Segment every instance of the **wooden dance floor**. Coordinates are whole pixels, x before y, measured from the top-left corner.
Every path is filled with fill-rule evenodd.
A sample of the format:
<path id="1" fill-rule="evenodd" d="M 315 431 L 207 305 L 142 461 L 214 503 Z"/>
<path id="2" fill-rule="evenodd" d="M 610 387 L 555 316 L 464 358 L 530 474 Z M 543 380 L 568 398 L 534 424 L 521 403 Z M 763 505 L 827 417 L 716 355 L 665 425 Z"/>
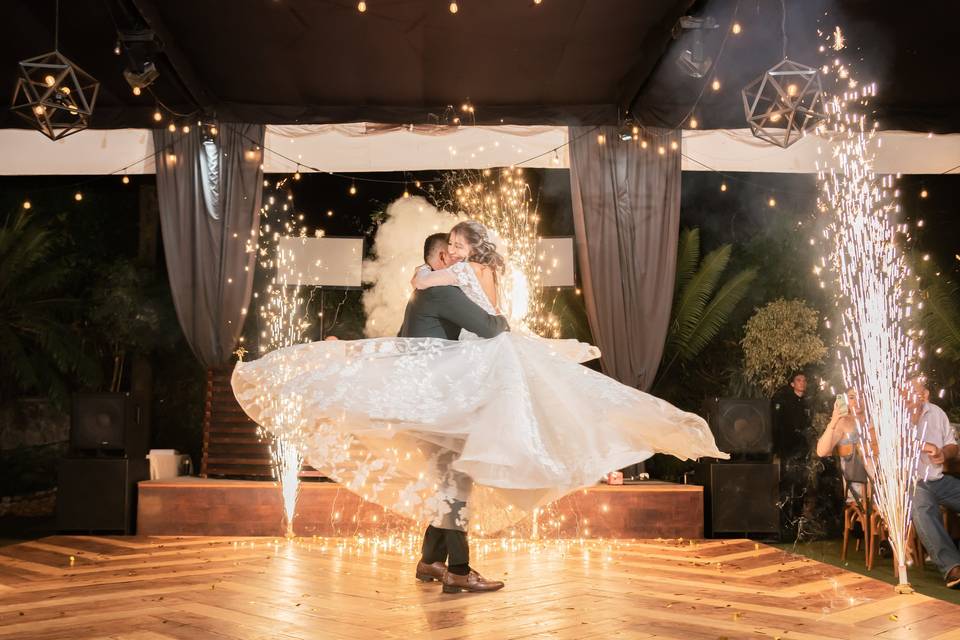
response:
<path id="1" fill-rule="evenodd" d="M 369 540 L 304 538 L 292 541 L 257 538 L 122 538 L 57 536 L 0 548 L 0 638 L 100 640 L 240 639 L 523 638 L 603 639 L 608 638 L 802 638 L 926 638 L 960 638 L 960 607 L 919 595 L 895 595 L 890 585 L 748 541 L 545 542 L 540 544 L 476 541 L 475 564 L 487 577 L 504 579 L 508 586 L 498 593 L 443 595 L 436 583 L 424 584 L 413 580 L 412 549 L 396 550 Z"/>

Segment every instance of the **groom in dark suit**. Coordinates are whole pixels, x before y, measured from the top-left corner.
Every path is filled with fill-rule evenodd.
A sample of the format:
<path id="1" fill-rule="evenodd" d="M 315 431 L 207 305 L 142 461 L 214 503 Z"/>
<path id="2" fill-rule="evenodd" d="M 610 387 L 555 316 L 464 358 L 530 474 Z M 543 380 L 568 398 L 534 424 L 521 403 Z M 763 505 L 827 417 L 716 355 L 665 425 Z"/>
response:
<path id="1" fill-rule="evenodd" d="M 449 468 L 446 472 L 448 489 L 454 494 L 444 498 L 450 508 L 440 519 L 437 526 L 431 524 L 425 532 L 421 557 L 416 570 L 416 577 L 423 581 L 441 580 L 445 593 L 494 591 L 504 586 L 502 582 L 486 580 L 469 566 L 469 551 L 465 520 L 460 517 L 471 483 L 470 478 Z M 452 340 L 458 340 L 462 328 L 484 338 L 492 338 L 510 329 L 505 318 L 488 314 L 468 298 L 462 290 L 453 286 L 439 286 L 415 291 L 406 308 L 399 337 L 431 337 Z M 448 234 L 434 234 L 425 239 L 424 250 L 425 268 L 441 269 L 453 264 L 447 253 Z M 450 451 L 439 455 L 441 465 L 448 468 L 455 458 Z"/>

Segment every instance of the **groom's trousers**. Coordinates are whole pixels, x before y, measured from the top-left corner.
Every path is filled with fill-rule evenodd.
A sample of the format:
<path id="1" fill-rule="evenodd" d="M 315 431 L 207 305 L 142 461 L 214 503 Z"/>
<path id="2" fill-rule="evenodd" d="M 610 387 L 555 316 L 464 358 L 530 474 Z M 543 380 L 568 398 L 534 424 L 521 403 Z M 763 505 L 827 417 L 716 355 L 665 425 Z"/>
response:
<path id="1" fill-rule="evenodd" d="M 452 469 L 452 464 L 458 455 L 452 450 L 440 450 L 434 459 L 441 479 L 437 499 L 438 510 L 432 523 L 425 532 L 422 552 L 423 560 L 428 563 L 439 562 L 446 562 L 449 566 L 469 564 L 469 547 L 466 530 L 468 517 L 467 504 L 472 488 L 472 479 L 467 475 Z"/>
<path id="2" fill-rule="evenodd" d="M 469 565 L 469 547 L 466 532 L 452 529 L 444 529 L 429 525 L 425 532 L 422 551 L 422 558 L 425 563 L 430 564 L 437 562 L 442 562 L 449 565 Z"/>

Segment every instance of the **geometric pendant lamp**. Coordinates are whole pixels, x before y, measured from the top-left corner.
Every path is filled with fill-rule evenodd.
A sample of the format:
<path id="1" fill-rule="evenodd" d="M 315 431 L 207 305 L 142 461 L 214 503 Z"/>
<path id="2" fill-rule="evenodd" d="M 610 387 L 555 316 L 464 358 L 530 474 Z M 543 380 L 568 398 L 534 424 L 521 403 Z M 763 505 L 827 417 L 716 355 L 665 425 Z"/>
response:
<path id="1" fill-rule="evenodd" d="M 55 1 L 54 51 L 21 61 L 18 66 L 18 77 L 13 93 L 11 110 L 26 120 L 52 140 L 57 140 L 88 127 L 99 89 L 99 83 L 58 51 L 59 24 L 59 0 Z"/>
<path id="2" fill-rule="evenodd" d="M 57 140 L 88 127 L 100 84 L 92 77 L 56 50 L 45 54 L 19 62 L 19 76 L 14 90 L 11 109 L 53 140 Z"/>
<path id="3" fill-rule="evenodd" d="M 746 120 L 755 136 L 785 148 L 797 141 L 804 133 L 812 130 L 823 118 L 823 93 L 818 70 L 785 58 L 781 62 L 768 70 L 742 90 L 743 101 Z"/>

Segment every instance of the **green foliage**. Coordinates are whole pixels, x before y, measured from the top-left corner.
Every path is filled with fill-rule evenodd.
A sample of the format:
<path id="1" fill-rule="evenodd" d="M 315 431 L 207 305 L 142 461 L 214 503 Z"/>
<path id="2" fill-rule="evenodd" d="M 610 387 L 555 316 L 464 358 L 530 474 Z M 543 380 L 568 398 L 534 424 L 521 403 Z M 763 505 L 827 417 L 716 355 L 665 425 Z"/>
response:
<path id="1" fill-rule="evenodd" d="M 960 301 L 960 287 L 949 281 L 935 275 L 924 280 L 927 284 L 923 291 L 924 305 L 920 315 L 920 321 L 924 329 L 926 342 L 939 358 L 956 363 L 960 362 Z"/>
<path id="2" fill-rule="evenodd" d="M 786 383 L 786 379 L 790 372 L 808 365 L 821 362 L 826 354 L 826 348 L 818 332 L 818 312 L 800 300 L 785 300 L 780 298 L 759 309 L 746 323 L 744 337 L 741 343 L 744 353 L 744 374 L 748 381 L 756 385 L 768 396 L 772 396 L 776 389 Z"/>
<path id="3" fill-rule="evenodd" d="M 71 273 L 59 254 L 60 247 L 53 227 L 33 221 L 27 211 L 8 216 L 0 230 L 0 382 L 2 398 L 7 399 L 19 393 L 36 393 L 48 395 L 57 405 L 64 406 L 67 400 L 70 378 L 75 377 L 82 383 L 96 384 L 101 375 L 96 360 L 88 352 L 76 329 L 80 308 L 78 299 L 68 295 L 66 284 Z"/>
<path id="4" fill-rule="evenodd" d="M 730 260 L 732 245 L 726 244 L 712 251 L 700 261 L 700 237 L 698 229 L 683 229 L 679 238 L 675 287 L 670 323 L 657 380 L 662 380 L 675 364 L 688 362 L 696 358 L 720 332 L 729 320 L 734 310 L 745 296 L 756 276 L 756 270 L 746 269 L 736 273 L 719 285 Z"/>
<path id="5" fill-rule="evenodd" d="M 113 373 L 110 385 L 110 391 L 119 391 L 127 355 L 132 353 L 147 354 L 158 348 L 172 345 L 178 333 L 171 302 L 167 298 L 165 283 L 159 283 L 151 270 L 137 267 L 131 260 L 122 259 L 102 266 L 102 276 L 94 285 L 90 295 L 91 304 L 87 314 L 90 327 L 102 345 L 108 346 L 113 362 Z"/>

